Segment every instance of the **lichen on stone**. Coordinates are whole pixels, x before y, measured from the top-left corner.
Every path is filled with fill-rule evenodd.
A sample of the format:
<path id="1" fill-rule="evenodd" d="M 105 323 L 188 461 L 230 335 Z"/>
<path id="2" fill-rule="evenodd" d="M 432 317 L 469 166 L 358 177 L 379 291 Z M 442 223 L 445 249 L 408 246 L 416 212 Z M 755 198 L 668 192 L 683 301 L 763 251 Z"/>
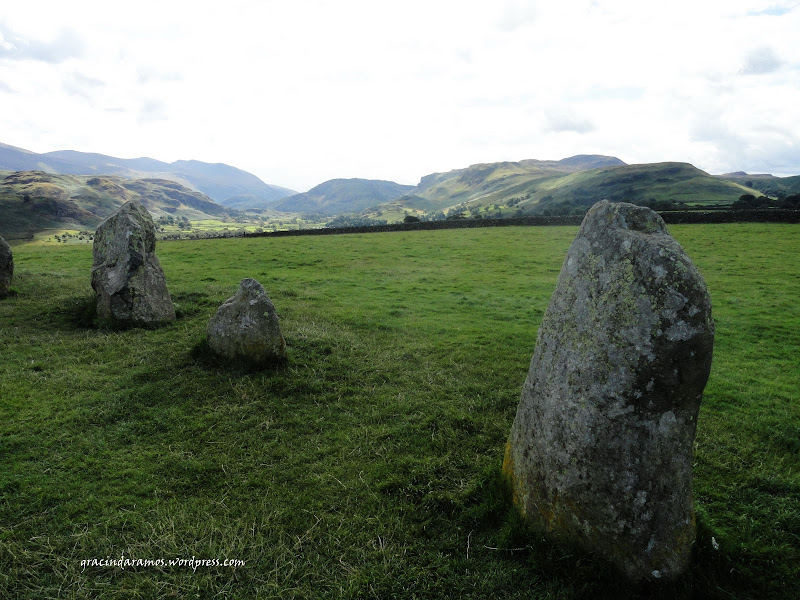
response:
<path id="1" fill-rule="evenodd" d="M 515 502 L 530 521 L 547 533 L 567 538 L 607 555 L 632 579 L 646 578 L 656 569 L 664 579 L 676 578 L 686 566 L 694 533 L 691 494 L 691 455 L 699 403 L 710 368 L 713 340 L 710 301 L 703 280 L 658 216 L 648 209 L 603 201 L 589 211 L 565 259 L 553 296 L 540 326 L 535 349 L 505 453 L 504 470 L 512 482 Z"/>

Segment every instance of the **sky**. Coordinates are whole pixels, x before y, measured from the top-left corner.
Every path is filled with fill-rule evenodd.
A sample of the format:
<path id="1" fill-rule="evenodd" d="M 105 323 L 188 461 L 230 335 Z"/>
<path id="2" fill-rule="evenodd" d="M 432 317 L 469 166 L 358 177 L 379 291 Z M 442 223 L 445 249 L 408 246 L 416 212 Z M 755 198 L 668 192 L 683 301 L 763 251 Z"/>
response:
<path id="1" fill-rule="evenodd" d="M 686 161 L 712 174 L 740 171 L 792 176 L 800 173 L 800 0 L 674 0 L 659 3 L 636 0 L 223 0 L 47 1 L 6 2 L 0 14 L 0 142 L 37 152 L 71 149 L 126 158 L 149 157 L 168 162 L 191 159 L 227 164 L 249 171 L 268 183 L 301 192 L 332 178 L 368 178 L 415 185 L 422 176 L 485 162 L 559 159 L 578 154 L 613 155 L 628 163 Z"/>

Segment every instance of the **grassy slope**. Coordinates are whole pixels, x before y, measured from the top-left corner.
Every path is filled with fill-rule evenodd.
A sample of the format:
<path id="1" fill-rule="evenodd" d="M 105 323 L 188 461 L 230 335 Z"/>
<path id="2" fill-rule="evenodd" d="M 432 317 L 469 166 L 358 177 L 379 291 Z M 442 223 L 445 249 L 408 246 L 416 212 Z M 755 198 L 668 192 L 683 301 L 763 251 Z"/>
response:
<path id="1" fill-rule="evenodd" d="M 163 243 L 157 248 L 181 317 L 173 326 L 153 331 L 104 331 L 91 328 L 90 248 L 83 246 L 20 246 L 15 251 L 17 296 L 0 302 L 0 499 L 0 598 L 148 597 L 517 598 L 633 597 L 599 562 L 527 537 L 512 517 L 496 475 L 534 344 L 535 334 L 575 228 L 499 228 L 480 230 L 276 239 L 272 238 Z M 695 491 L 700 527 L 695 565 L 689 579 L 674 589 L 654 590 L 664 597 L 796 598 L 800 592 L 800 375 L 800 319 L 795 302 L 800 292 L 800 270 L 790 258 L 800 251 L 797 226 L 749 225 L 671 227 L 708 280 L 717 326 L 714 365 L 702 408 L 697 440 Z M 246 275 L 258 278 L 269 291 L 281 316 L 292 364 L 284 371 L 260 373 L 225 371 L 191 356 L 212 313 Z M 79 560 L 122 556 L 138 558 L 236 558 L 248 561 L 244 568 L 89 568 L 82 572 Z"/>
<path id="2" fill-rule="evenodd" d="M 229 215 L 227 209 L 214 203 L 206 196 L 171 181 L 155 179 L 132 180 L 113 176 L 84 176 L 49 174 L 41 172 L 0 172 L 0 236 L 14 238 L 47 229 L 83 229 L 94 230 L 98 223 L 126 201 L 136 199 L 143 203 L 156 218 L 162 215 L 184 216 L 193 220 Z M 27 194 L 29 201 L 23 200 Z"/>
<path id="3" fill-rule="evenodd" d="M 800 176 L 778 177 L 767 175 L 744 175 L 740 176 L 724 175 L 723 179 L 742 185 L 747 186 L 769 196 L 786 196 L 800 193 Z"/>
<path id="4" fill-rule="evenodd" d="M 432 211 L 446 210 L 453 206 L 482 207 L 497 205 L 508 211 L 505 205 L 510 201 L 520 200 L 513 205 L 513 211 L 520 210 L 524 213 L 538 212 L 549 207 L 580 206 L 587 207 L 602 199 L 640 203 L 652 200 L 682 202 L 699 205 L 710 204 L 730 204 L 743 194 L 757 192 L 737 182 L 718 179 L 686 163 L 663 163 L 607 167 L 568 173 L 548 164 L 494 163 L 489 165 L 476 165 L 426 188 L 413 190 L 410 195 L 402 199 L 405 209 Z"/>
<path id="5" fill-rule="evenodd" d="M 276 202 L 271 206 L 279 211 L 332 214 L 357 212 L 393 199 L 411 190 L 412 186 L 403 185 L 388 181 L 359 179 L 334 179 L 323 183 L 304 193 L 293 195 Z"/>
<path id="6" fill-rule="evenodd" d="M 423 208 L 429 211 L 443 210 L 460 203 L 469 203 L 473 205 L 481 205 L 496 202 L 501 202 L 532 186 L 534 182 L 547 178 L 564 176 L 566 170 L 556 168 L 551 165 L 544 166 L 534 163 L 519 163 L 504 162 L 474 165 L 467 169 L 459 172 L 456 176 L 447 178 L 432 186 L 421 189 L 412 190 L 409 206 L 415 208 Z"/>
<path id="7" fill-rule="evenodd" d="M 569 202 L 589 206 L 602 199 L 639 203 L 649 200 L 684 202 L 688 204 L 730 204 L 745 193 L 752 193 L 752 189 L 736 183 L 716 178 L 686 163 L 656 163 L 658 164 L 633 165 L 580 172 L 553 180 L 535 195 L 530 202 L 555 203 Z"/>

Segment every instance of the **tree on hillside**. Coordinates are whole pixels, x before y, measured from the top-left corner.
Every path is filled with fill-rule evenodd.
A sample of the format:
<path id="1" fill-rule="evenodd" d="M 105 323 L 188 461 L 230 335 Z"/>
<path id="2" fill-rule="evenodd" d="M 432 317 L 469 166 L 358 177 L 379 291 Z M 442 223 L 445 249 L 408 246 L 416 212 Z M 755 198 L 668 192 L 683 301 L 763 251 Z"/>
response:
<path id="1" fill-rule="evenodd" d="M 771 203 L 769 198 L 765 196 L 760 196 L 757 198 L 751 194 L 743 194 L 740 198 L 731 205 L 731 208 L 736 210 L 747 209 L 769 208 Z"/>

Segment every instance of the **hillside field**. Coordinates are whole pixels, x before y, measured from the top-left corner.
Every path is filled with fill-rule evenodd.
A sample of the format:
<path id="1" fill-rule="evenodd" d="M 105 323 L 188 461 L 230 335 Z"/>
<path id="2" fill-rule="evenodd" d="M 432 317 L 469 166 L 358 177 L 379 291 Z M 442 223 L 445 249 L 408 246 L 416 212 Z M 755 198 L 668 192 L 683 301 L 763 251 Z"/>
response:
<path id="1" fill-rule="evenodd" d="M 109 330 L 94 328 L 90 244 L 24 244 L 15 246 L 15 293 L 0 304 L 0 598 L 636 598 L 800 598 L 800 369 L 800 226 L 763 224 L 669 226 L 709 283 L 716 328 L 714 364 L 700 413 L 695 459 L 695 501 L 699 531 L 691 573 L 676 585 L 634 589 L 621 582 L 600 559 L 548 542 L 526 530 L 511 507 L 499 472 L 504 448 L 533 351 L 537 329 L 576 227 L 515 227 L 371 234 L 159 242 L 157 249 L 180 318 L 158 330 Z M 232 369 L 213 362 L 202 346 L 208 320 L 244 277 L 255 277 L 268 290 L 280 316 L 290 358 L 288 367 L 263 373 Z M 208 559 L 245 561 L 237 566 L 86 566 L 81 560 L 120 559 Z"/>

